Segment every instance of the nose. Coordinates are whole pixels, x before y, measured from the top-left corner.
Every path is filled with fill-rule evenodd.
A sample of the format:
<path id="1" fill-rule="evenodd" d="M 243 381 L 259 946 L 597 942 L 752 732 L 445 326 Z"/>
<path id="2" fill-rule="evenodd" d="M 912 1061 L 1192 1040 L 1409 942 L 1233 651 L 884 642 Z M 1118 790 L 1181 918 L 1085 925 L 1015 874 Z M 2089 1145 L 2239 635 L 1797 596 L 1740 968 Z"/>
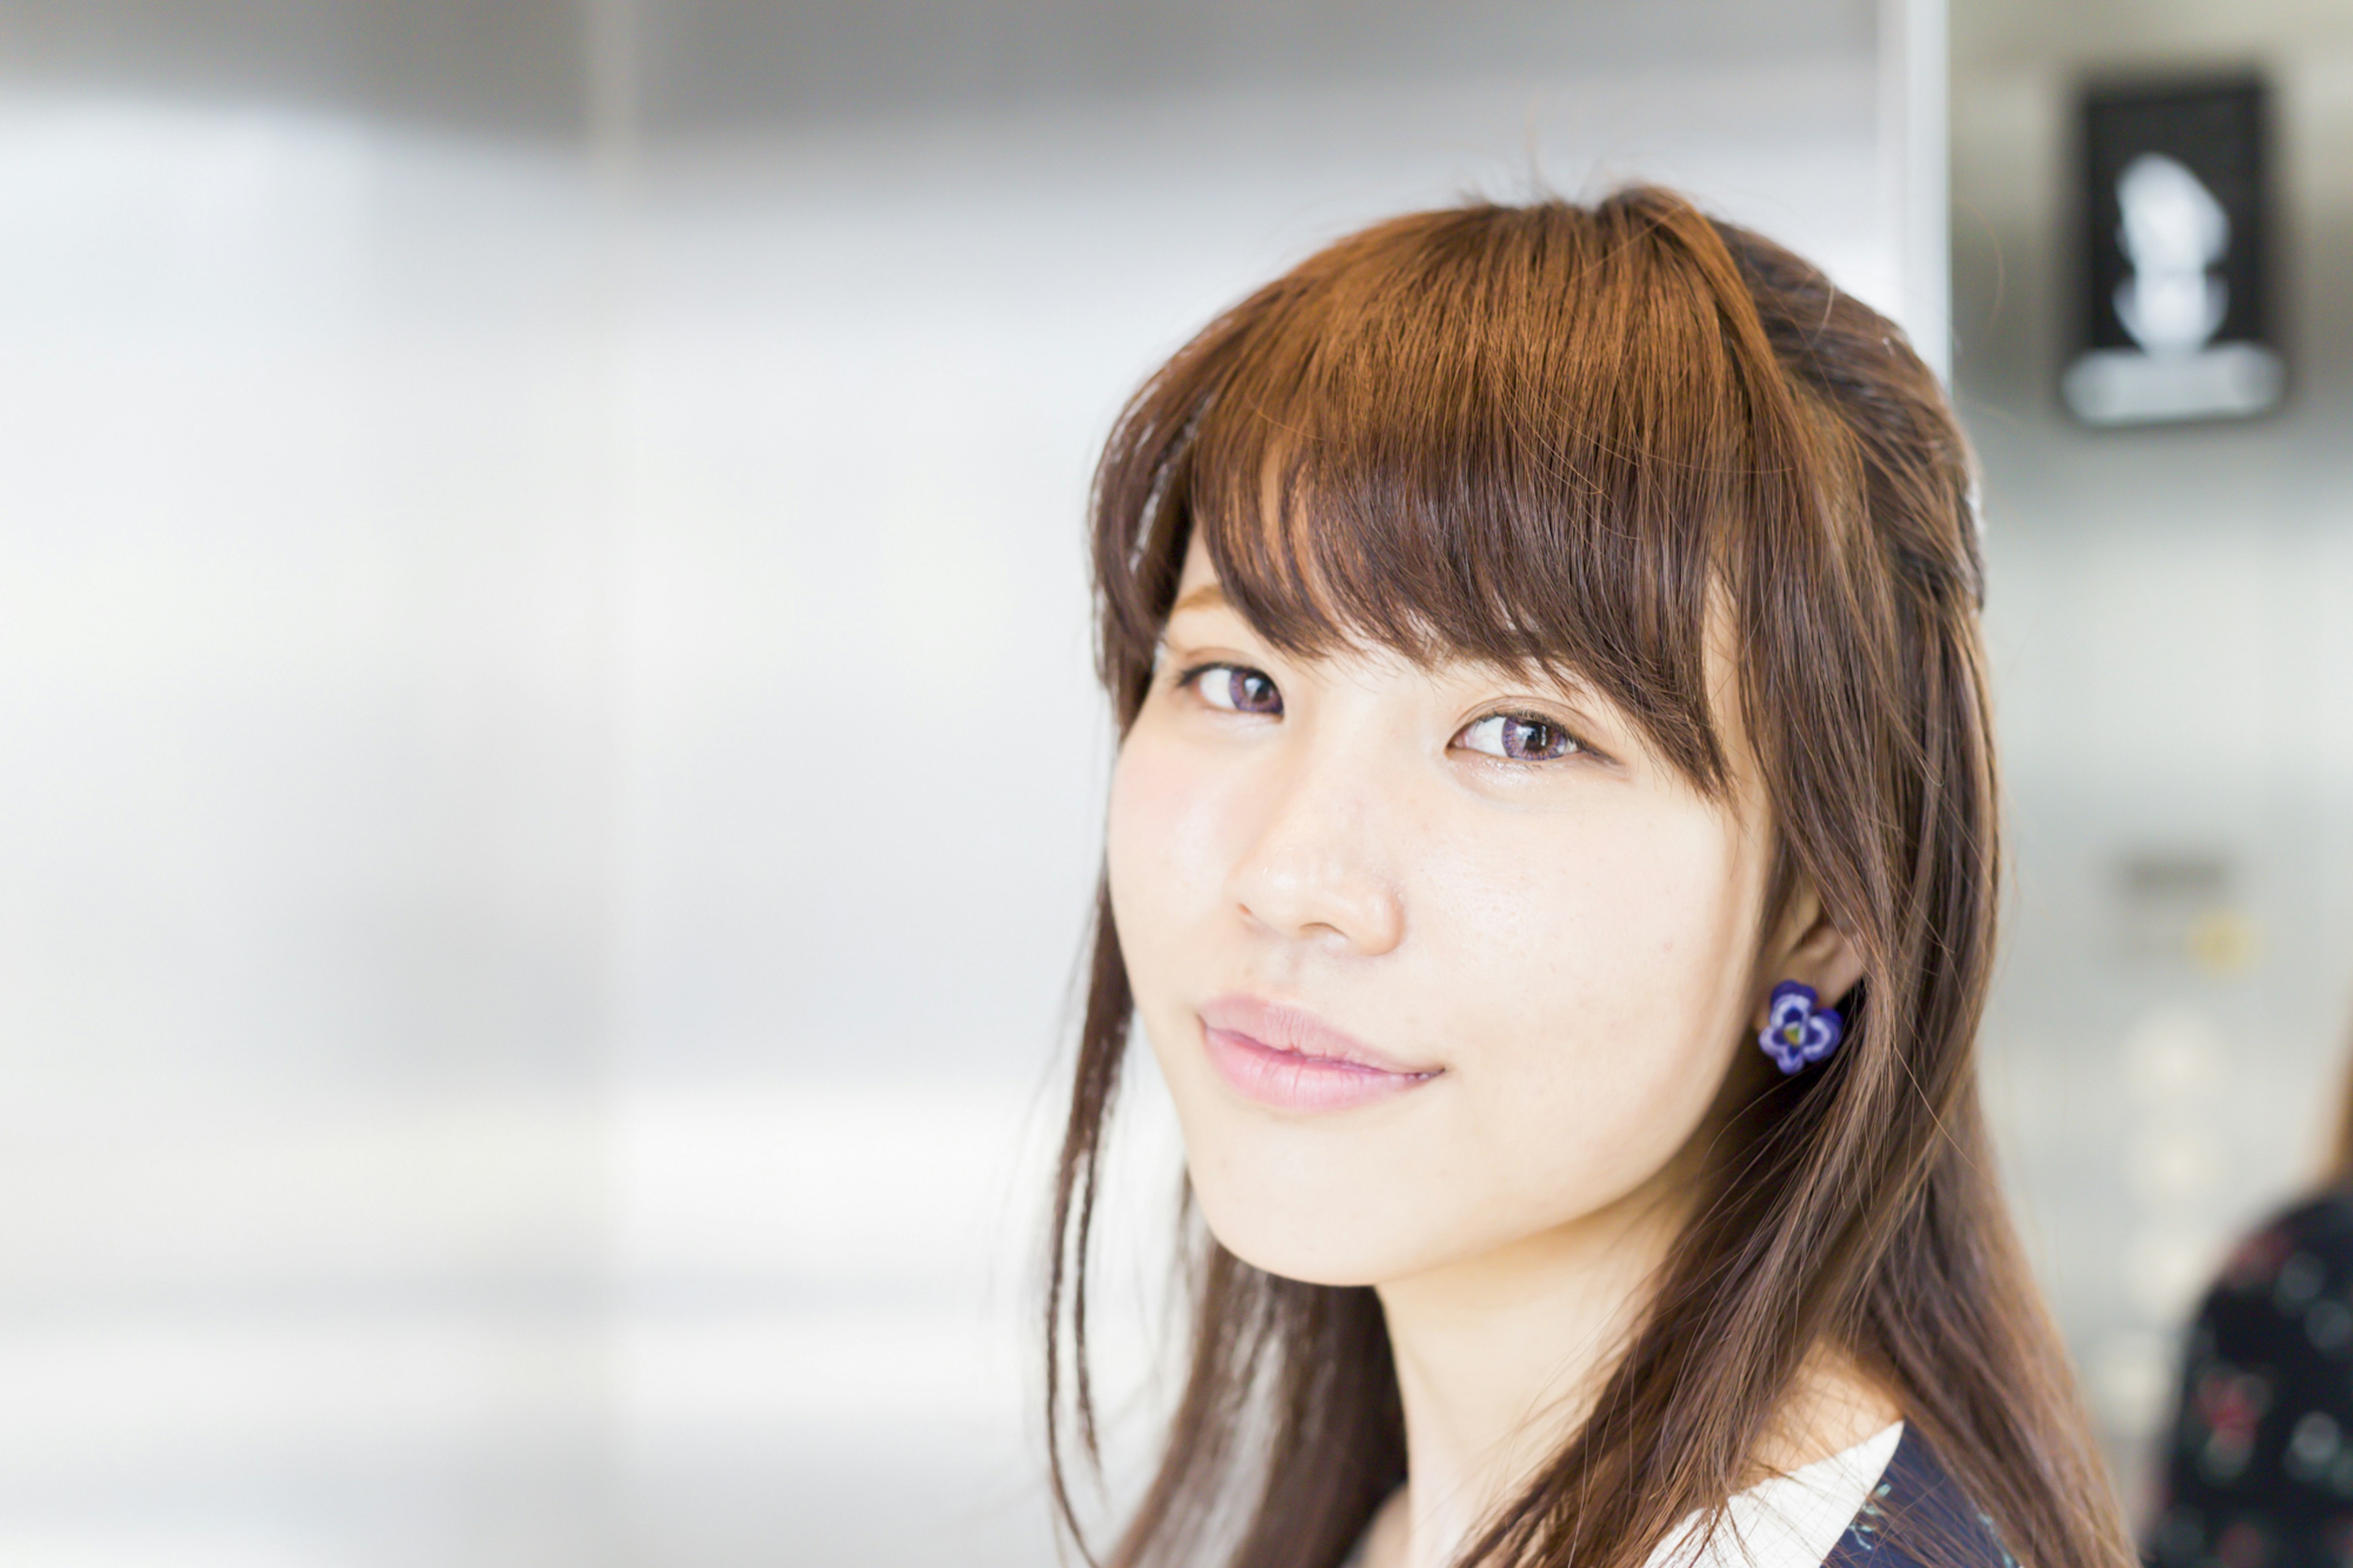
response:
<path id="1" fill-rule="evenodd" d="M 1405 910 L 1384 849 L 1392 841 L 1375 786 L 1335 758 L 1304 762 L 1273 784 L 1254 837 L 1233 864 L 1227 892 L 1247 918 L 1282 938 L 1362 956 L 1376 956 L 1397 948 L 1405 934 Z"/>

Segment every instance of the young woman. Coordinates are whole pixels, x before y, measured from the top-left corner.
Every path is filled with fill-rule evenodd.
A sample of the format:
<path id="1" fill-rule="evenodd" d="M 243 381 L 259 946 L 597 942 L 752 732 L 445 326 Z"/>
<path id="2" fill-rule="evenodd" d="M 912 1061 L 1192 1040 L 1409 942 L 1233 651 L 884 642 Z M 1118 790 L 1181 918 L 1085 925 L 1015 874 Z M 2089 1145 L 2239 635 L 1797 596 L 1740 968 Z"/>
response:
<path id="1" fill-rule="evenodd" d="M 2117 1568 L 2129 1548 L 1990 1172 L 1972 1063 L 1996 905 L 1996 815 L 1977 617 L 1981 576 L 1965 445 L 1932 378 L 1893 327 L 1786 251 L 1652 189 L 1593 205 L 1476 206 L 1398 218 L 1324 250 L 1208 326 L 1136 395 L 1108 444 L 1093 504 L 1101 664 L 1122 731 L 1086 1019 L 1058 1187 L 1049 1311 L 1057 1491 L 1074 1533 L 1059 1438 L 1094 1447 L 1084 1347 L 1085 1263 L 1108 1114 L 1138 1024 L 1173 1094 L 1186 1140 L 1193 1288 L 1191 1369 L 1156 1470 L 1109 1563 L 1306 1568 L 1752 1562 L 1774 1568 L 1908 1557 L 1947 1567 Z"/>

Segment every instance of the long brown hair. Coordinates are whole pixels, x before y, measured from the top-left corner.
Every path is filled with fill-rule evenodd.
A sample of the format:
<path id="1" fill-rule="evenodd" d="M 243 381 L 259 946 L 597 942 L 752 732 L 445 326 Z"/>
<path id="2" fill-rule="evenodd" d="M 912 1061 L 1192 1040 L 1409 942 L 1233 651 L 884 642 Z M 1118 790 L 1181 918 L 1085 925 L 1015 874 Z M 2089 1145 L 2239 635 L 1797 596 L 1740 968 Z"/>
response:
<path id="1" fill-rule="evenodd" d="M 1101 670 L 1124 734 L 1140 707 L 1188 541 L 1199 531 L 1229 599 L 1264 637 L 1293 654 L 1368 638 L 1427 661 L 1460 656 L 1570 669 L 1612 699 L 1698 788 L 1721 794 L 1729 764 L 1706 692 L 1711 616 L 1736 637 L 1738 693 L 1777 833 L 1776 900 L 1802 879 L 1864 960 L 1845 1046 L 1826 1067 L 1767 1089 L 1744 1106 L 1589 1418 L 1469 1554 L 1474 1563 L 1633 1568 L 1684 1514 L 1715 1510 L 1736 1489 L 1810 1351 L 1835 1346 L 1886 1387 L 2011 1553 L 2034 1568 L 2116 1568 L 2129 1549 L 2053 1331 L 2023 1265 L 1994 1178 L 1977 1092 L 1973 1048 L 1993 950 L 1998 818 L 1978 619 L 1982 579 L 1968 450 L 1937 385 L 1896 329 L 1786 250 L 1656 189 L 1630 188 L 1596 205 L 1476 205 L 1404 216 L 1338 242 L 1225 313 L 1174 356 L 1129 403 L 1103 453 L 1092 507 Z M 1191 1367 L 1154 1479 L 1107 1559 L 1122 1568 L 1220 1560 L 1233 1568 L 1334 1568 L 1404 1474 L 1403 1425 L 1388 1337 L 1373 1289 L 1299 1284 L 1245 1265 L 1191 1224 Z M 1088 998 L 1055 1196 L 1048 1287 L 1048 1415 L 1057 1500 L 1075 1536 L 1065 1450 L 1096 1451 L 1085 1342 L 1088 1243 L 1134 1009 L 1108 900 L 1099 901 Z"/>

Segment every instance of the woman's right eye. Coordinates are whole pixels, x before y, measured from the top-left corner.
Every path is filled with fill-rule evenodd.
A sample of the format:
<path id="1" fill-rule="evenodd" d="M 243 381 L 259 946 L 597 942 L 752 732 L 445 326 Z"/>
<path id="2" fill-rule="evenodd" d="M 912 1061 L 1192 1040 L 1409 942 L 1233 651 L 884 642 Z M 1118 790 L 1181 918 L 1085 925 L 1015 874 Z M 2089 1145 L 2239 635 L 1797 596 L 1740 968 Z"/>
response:
<path id="1" fill-rule="evenodd" d="M 1262 672 L 1245 667 L 1224 664 L 1208 664 L 1187 672 L 1179 684 L 1191 685 L 1208 706 L 1224 710 L 1260 715 L 1280 715 L 1283 710 L 1280 692 L 1271 679 Z"/>

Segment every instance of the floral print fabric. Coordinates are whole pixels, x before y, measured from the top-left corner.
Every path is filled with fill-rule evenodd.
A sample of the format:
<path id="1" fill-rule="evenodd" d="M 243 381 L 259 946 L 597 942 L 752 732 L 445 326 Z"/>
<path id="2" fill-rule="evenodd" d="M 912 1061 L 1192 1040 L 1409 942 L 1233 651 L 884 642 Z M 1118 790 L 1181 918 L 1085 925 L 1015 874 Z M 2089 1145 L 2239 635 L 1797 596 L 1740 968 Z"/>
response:
<path id="1" fill-rule="evenodd" d="M 1823 1568 L 1919 1568 L 1933 1562 L 1939 1568 L 2020 1568 L 2000 1540 L 1990 1521 L 1964 1497 L 1910 1423 L 1881 1478 L 1824 1561 Z"/>
<path id="2" fill-rule="evenodd" d="M 2202 1304 L 2189 1337 L 2174 1419 L 2163 1454 L 2161 1484 L 2143 1555 L 2152 1568 L 2353 1568 L 2353 1194 L 2330 1194 L 2290 1210 L 2242 1243 Z"/>

